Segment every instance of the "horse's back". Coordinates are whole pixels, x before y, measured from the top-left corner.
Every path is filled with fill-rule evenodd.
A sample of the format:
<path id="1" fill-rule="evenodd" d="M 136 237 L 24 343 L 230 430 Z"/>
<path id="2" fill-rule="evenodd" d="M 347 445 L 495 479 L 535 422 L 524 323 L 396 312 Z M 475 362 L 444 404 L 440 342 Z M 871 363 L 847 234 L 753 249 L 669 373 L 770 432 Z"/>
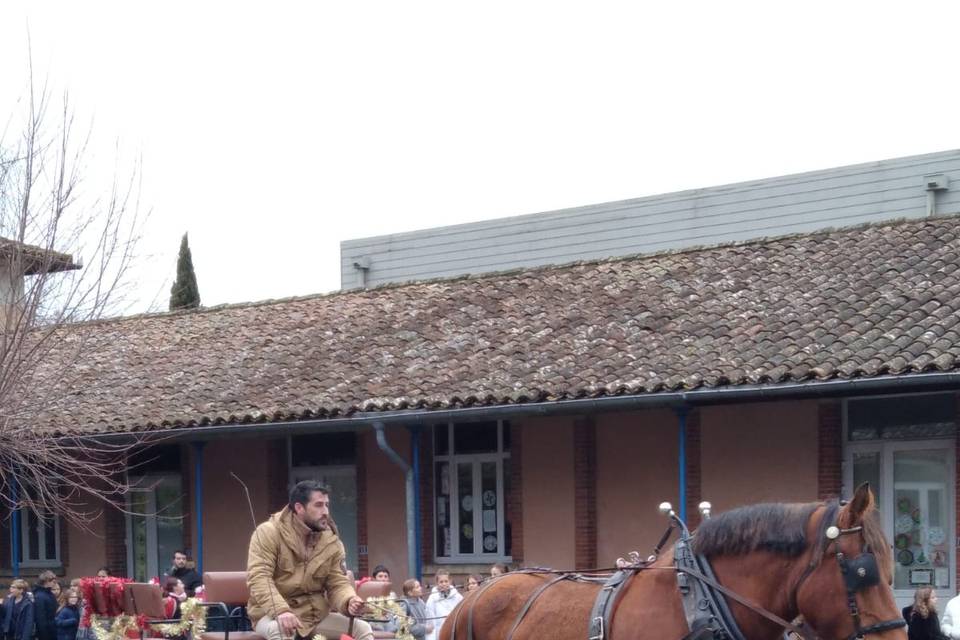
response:
<path id="1" fill-rule="evenodd" d="M 511 573 L 498 578 L 493 582 L 469 594 L 448 617 L 441 631 L 440 640 L 524 640 L 549 635 L 550 640 L 584 640 L 587 635 L 588 618 L 600 586 L 595 583 L 565 579 L 545 586 L 559 576 L 552 574 L 528 573 Z"/>

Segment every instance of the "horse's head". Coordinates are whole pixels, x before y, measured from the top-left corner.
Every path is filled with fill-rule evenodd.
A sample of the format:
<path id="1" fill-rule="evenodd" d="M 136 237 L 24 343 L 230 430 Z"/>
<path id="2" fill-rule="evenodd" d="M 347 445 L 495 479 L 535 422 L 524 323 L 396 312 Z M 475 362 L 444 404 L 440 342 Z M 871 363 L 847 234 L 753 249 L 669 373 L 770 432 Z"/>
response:
<path id="1" fill-rule="evenodd" d="M 906 638 L 903 620 L 896 605 L 892 589 L 892 553 L 877 518 L 871 489 L 866 483 L 857 488 L 852 500 L 844 505 L 834 503 L 816 511 L 820 518 L 812 518 L 807 528 L 812 544 L 810 562 L 794 587 L 794 604 L 807 622 L 825 639 L 850 640 L 862 637 L 872 640 L 883 638 Z"/>

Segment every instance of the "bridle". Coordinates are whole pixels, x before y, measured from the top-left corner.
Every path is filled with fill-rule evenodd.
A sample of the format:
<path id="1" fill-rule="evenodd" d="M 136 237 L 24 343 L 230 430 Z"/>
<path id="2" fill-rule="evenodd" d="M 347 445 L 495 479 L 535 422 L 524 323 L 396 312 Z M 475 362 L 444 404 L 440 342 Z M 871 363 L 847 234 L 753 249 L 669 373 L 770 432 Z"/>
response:
<path id="1" fill-rule="evenodd" d="M 828 545 L 833 544 L 833 554 L 837 562 L 843 579 L 847 597 L 847 604 L 854 628 L 854 632 L 848 636 L 846 640 L 862 640 L 868 634 L 880 633 L 906 626 L 906 621 L 901 618 L 880 622 L 864 627 L 861 620 L 860 611 L 856 601 L 856 593 L 877 585 L 881 579 L 879 568 L 874 554 L 866 543 L 858 556 L 850 558 L 840 549 L 839 540 L 842 535 L 862 534 L 863 529 L 862 525 L 844 529 L 832 524 L 824 530 Z M 811 575 L 818 565 L 817 558 L 814 558 L 793 589 L 792 599 L 795 605 L 798 592 L 804 581 Z"/>

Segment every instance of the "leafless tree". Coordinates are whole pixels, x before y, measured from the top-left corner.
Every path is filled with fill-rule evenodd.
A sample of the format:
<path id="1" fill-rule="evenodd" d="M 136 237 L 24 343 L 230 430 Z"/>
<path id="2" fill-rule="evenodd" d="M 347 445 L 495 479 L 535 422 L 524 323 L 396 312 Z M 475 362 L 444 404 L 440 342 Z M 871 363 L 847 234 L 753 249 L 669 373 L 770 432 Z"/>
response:
<path id="1" fill-rule="evenodd" d="M 0 501 L 11 509 L 27 507 L 43 518 L 55 514 L 83 527 L 105 502 L 122 505 L 127 486 L 124 471 L 127 453 L 144 442 L 142 437 L 119 443 L 80 437 L 37 419 L 45 408 L 58 405 L 57 394 L 65 393 L 84 360 L 90 323 L 122 310 L 142 220 L 138 210 L 139 170 L 135 167 L 122 179 L 116 173 L 104 189 L 86 183 L 84 174 L 89 135 L 77 136 L 68 95 L 56 101 L 47 87 L 35 87 L 31 68 L 29 85 L 18 109 L 0 135 L 0 381 Z"/>

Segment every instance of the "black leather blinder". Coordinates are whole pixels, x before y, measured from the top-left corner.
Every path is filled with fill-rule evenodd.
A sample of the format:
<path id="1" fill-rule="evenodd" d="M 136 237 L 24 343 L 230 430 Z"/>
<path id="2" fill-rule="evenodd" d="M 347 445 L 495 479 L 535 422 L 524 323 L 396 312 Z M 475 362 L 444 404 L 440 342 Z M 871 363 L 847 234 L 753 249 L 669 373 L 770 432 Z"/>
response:
<path id="1" fill-rule="evenodd" d="M 858 557 L 849 560 L 844 557 L 840 562 L 842 572 L 847 592 L 858 592 L 862 590 L 879 584 L 880 580 L 879 568 L 874 554 L 870 552 L 863 552 Z"/>

